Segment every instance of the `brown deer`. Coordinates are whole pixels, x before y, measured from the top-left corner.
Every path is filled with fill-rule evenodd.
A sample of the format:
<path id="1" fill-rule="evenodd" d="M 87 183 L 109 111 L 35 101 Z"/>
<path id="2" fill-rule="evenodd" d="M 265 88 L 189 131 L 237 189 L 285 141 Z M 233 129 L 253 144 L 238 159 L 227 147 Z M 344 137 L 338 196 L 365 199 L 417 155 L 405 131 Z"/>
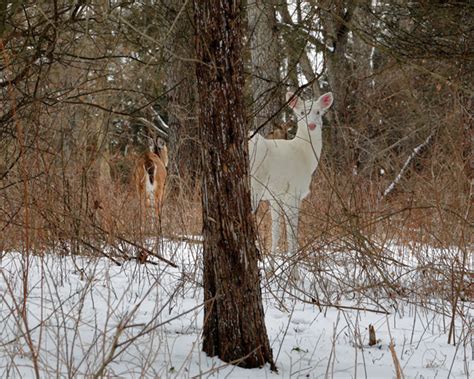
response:
<path id="1" fill-rule="evenodd" d="M 138 119 L 146 126 L 147 133 L 146 137 L 149 141 L 149 150 L 138 157 L 134 171 L 134 180 L 139 199 L 144 221 L 146 221 L 147 211 L 152 210 L 151 216 L 153 225 L 156 225 L 156 221 L 161 215 L 164 191 L 167 174 L 168 158 L 168 152 L 166 144 L 168 127 L 160 117 L 156 115 L 158 121 L 160 126 L 155 125 L 154 123 L 142 118 Z"/>

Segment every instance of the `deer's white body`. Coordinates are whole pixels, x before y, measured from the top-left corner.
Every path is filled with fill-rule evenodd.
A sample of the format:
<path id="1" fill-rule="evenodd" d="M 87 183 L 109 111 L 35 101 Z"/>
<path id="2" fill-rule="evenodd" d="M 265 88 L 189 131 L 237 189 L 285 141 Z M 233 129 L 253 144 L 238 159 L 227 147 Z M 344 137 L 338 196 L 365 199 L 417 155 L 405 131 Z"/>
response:
<path id="1" fill-rule="evenodd" d="M 332 105 L 333 97 L 331 93 L 324 94 L 317 100 L 303 101 L 292 93 L 287 93 L 287 99 L 298 119 L 298 130 L 295 138 L 291 140 L 268 140 L 257 134 L 249 141 L 249 147 L 251 174 L 252 207 L 255 212 L 261 200 L 268 200 L 270 205 L 272 224 L 272 253 L 276 252 L 279 240 L 280 222 L 280 214 L 283 213 L 287 220 L 286 224 L 289 253 L 295 253 L 298 248 L 297 239 L 299 208 L 302 200 L 309 194 L 312 176 L 318 165 L 322 148 L 322 114 Z"/>

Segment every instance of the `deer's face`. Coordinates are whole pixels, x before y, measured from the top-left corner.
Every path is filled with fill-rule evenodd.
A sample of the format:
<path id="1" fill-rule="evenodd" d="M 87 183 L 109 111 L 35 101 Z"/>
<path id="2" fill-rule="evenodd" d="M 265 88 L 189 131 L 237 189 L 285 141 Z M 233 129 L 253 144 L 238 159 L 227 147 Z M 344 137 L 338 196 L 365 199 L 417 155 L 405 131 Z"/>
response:
<path id="1" fill-rule="evenodd" d="M 299 122 L 304 121 L 310 131 L 314 130 L 318 127 L 322 127 L 322 115 L 329 109 L 333 102 L 333 97 L 331 92 L 325 94 L 316 100 L 310 100 L 304 101 L 297 96 L 290 92 L 287 92 L 287 98 L 288 104 L 295 114 Z"/>
<path id="2" fill-rule="evenodd" d="M 162 160 L 165 167 L 168 167 L 168 150 L 166 145 L 166 141 L 160 137 L 158 137 L 156 141 L 156 152 Z"/>
<path id="3" fill-rule="evenodd" d="M 158 150 L 161 150 L 166 147 L 166 143 L 165 140 L 160 137 L 157 137 L 155 140 L 155 144 Z"/>

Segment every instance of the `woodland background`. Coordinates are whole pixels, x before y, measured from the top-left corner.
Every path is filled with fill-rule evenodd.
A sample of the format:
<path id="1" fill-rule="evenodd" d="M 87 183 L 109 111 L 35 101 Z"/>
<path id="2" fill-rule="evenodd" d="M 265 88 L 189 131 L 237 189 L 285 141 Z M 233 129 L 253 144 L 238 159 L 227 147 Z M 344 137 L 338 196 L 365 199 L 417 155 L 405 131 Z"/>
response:
<path id="1" fill-rule="evenodd" d="M 472 211 L 474 160 L 474 133 L 472 121 L 474 9 L 470 1 L 396 1 L 255 0 L 245 2 L 245 52 L 247 119 L 249 131 L 257 129 L 265 135 L 292 119 L 283 99 L 289 89 L 308 99 L 332 90 L 336 102 L 325 118 L 323 157 L 301 212 L 300 244 L 303 248 L 298 258 L 318 273 L 327 263 L 310 257 L 308 251 L 353 250 L 362 253 L 358 263 L 369 275 L 374 267 L 383 272 L 379 253 L 390 243 L 411 245 L 413 253 L 423 260 L 424 246 L 429 245 L 448 252 L 442 266 L 433 267 L 428 260 L 423 268 L 426 281 L 415 289 L 404 288 L 389 275 L 382 277 L 387 296 L 404 296 L 411 290 L 423 297 L 434 292 L 450 301 L 455 311 L 457 302 L 472 296 L 472 275 L 468 268 L 472 255 Z M 165 205 L 157 233 L 170 239 L 184 239 L 201 233 L 200 152 L 196 87 L 193 7 L 190 1 L 166 0 L 119 1 L 0 1 L 0 251 L 20 251 L 38 254 L 48 251 L 60 254 L 105 255 L 118 261 L 135 257 L 135 251 L 122 247 L 123 240 L 138 244 L 144 238 L 131 172 L 136 156 L 146 148 L 140 116 L 152 120 L 156 111 L 170 124 L 168 177 Z M 262 205 L 258 216 L 262 251 L 269 245 L 268 218 Z M 381 285 L 379 278 L 370 286 Z"/>

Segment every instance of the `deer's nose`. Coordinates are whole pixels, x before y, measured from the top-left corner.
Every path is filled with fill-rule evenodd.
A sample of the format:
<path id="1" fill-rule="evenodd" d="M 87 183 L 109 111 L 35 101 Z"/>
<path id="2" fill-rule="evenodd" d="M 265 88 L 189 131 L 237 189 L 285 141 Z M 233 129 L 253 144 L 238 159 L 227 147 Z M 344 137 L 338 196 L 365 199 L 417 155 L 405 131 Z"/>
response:
<path id="1" fill-rule="evenodd" d="M 316 124 L 315 123 L 312 123 L 308 124 L 308 126 L 310 130 L 314 130 L 316 128 Z"/>

